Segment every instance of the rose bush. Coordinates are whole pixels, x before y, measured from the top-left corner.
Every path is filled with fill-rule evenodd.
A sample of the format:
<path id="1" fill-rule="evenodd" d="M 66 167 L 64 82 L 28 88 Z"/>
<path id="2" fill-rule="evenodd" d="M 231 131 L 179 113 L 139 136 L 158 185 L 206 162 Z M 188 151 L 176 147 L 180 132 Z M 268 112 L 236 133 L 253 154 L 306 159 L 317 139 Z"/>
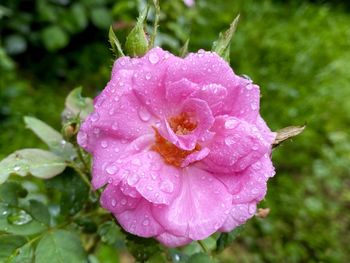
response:
<path id="1" fill-rule="evenodd" d="M 266 193 L 267 179 L 275 174 L 270 156 L 272 143 L 275 137 L 259 114 L 259 106 L 260 94 L 259 87 L 246 78 L 236 75 L 227 63 L 215 53 L 201 50 L 196 53 L 191 53 L 184 58 L 177 57 L 159 48 L 153 48 L 141 58 L 122 57 L 115 61 L 110 80 L 106 87 L 94 101 L 94 110 L 83 123 L 77 138 L 79 145 L 93 155 L 92 182 L 95 189 L 106 186 L 101 197 L 101 205 L 113 213 L 120 224 L 128 232 L 143 237 L 154 237 L 167 246 L 179 246 L 208 237 L 216 231 L 227 232 L 242 224 L 255 214 L 257 203 L 263 199 Z"/>

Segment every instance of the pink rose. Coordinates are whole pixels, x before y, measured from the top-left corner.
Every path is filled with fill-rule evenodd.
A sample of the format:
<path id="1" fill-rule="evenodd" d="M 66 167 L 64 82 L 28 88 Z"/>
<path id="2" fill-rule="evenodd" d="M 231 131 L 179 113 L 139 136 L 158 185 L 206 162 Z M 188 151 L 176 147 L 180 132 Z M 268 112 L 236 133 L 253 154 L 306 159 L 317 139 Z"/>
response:
<path id="1" fill-rule="evenodd" d="M 141 58 L 122 57 L 115 62 L 110 82 L 94 102 L 95 111 L 82 123 L 77 142 L 93 156 L 93 187 L 98 188 L 107 185 L 101 197 L 101 205 L 113 213 L 123 228 L 130 233 L 144 237 L 154 237 L 167 246 L 175 247 L 206 238 L 217 231 L 227 232 L 244 223 L 256 213 L 256 204 L 265 197 L 267 179 L 274 175 L 274 168 L 270 160 L 271 146 L 276 134 L 271 132 L 259 114 L 259 104 L 260 96 L 259 87 L 249 80 L 236 75 L 227 63 L 215 53 L 202 51 L 190 54 L 184 59 L 173 55 L 159 48 L 154 48 Z"/>

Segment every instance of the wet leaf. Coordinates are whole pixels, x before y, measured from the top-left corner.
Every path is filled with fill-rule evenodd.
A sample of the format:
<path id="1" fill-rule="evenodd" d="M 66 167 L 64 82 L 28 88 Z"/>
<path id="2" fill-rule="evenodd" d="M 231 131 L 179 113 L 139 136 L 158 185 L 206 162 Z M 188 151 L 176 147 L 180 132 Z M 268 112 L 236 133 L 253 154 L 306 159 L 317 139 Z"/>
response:
<path id="1" fill-rule="evenodd" d="M 287 140 L 296 136 L 303 132 L 306 126 L 305 125 L 303 126 L 290 126 L 276 131 L 277 134 L 274 142 L 273 143 L 273 148 L 277 147 L 279 145 L 286 140 Z"/>
<path id="2" fill-rule="evenodd" d="M 109 31 L 109 42 L 111 46 L 112 50 L 117 58 L 123 56 L 125 56 L 122 49 L 121 45 L 118 39 L 113 30 L 112 26 L 110 26 Z"/>
<path id="3" fill-rule="evenodd" d="M 217 238 L 216 248 L 216 252 L 220 252 L 223 250 L 233 242 L 240 234 L 244 228 L 242 227 L 244 226 L 239 226 L 232 231 L 228 233 L 221 233 L 218 239 Z"/>
<path id="4" fill-rule="evenodd" d="M 79 117 L 82 121 L 83 120 L 93 111 L 93 100 L 90 98 L 86 97 L 82 97 L 81 93 L 82 91 L 82 87 L 78 87 L 76 88 L 70 92 L 66 99 L 65 104 L 65 108 L 62 114 L 63 121 L 66 122 L 72 119 L 75 119 Z"/>
<path id="5" fill-rule="evenodd" d="M 39 138 L 49 146 L 50 150 L 57 154 L 61 156 L 66 160 L 71 160 L 75 158 L 77 154 L 72 144 L 66 141 L 59 132 L 54 129 L 42 121 L 34 117 L 24 116 L 24 121 L 27 127 L 33 131 Z"/>
<path id="6" fill-rule="evenodd" d="M 219 33 L 219 39 L 213 43 L 212 51 L 216 52 L 216 53 L 227 61 L 229 62 L 229 57 L 231 41 L 233 36 L 235 32 L 239 21 L 240 15 L 238 15 L 233 21 L 230 26 L 229 29 L 224 32 Z"/>
<path id="7" fill-rule="evenodd" d="M 0 163 L 0 184 L 6 181 L 10 174 L 17 174 L 21 176 L 25 176 L 30 174 L 36 177 L 44 179 L 52 178 L 56 175 L 61 173 L 66 168 L 66 164 L 64 160 L 60 157 L 48 151 L 43 150 L 39 149 L 23 149 L 15 152 L 10 155 L 4 159 Z"/>
<path id="8" fill-rule="evenodd" d="M 82 246 L 78 235 L 75 234 L 75 233 L 64 230 L 59 230 L 47 233 L 39 242 L 36 249 L 35 254 L 35 263 L 46 263 L 48 262 L 53 263 L 86 263 L 87 259 L 86 254 Z"/>

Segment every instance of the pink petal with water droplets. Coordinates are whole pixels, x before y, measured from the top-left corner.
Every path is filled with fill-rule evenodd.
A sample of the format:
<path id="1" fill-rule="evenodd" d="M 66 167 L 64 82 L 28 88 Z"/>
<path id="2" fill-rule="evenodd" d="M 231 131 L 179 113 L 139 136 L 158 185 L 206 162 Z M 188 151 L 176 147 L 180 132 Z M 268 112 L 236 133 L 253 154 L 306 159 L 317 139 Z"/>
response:
<path id="1" fill-rule="evenodd" d="M 258 160 L 266 153 L 270 151 L 271 145 L 267 144 L 256 127 L 242 120 L 233 117 L 223 116 L 216 117 L 216 119 L 211 131 L 216 133 L 208 147 L 210 151 L 209 155 L 203 160 L 203 164 L 206 165 L 207 169 L 213 172 L 220 173 L 226 173 L 237 172 L 245 169 Z"/>
<path id="2" fill-rule="evenodd" d="M 134 198 L 123 194 L 123 193 L 120 189 L 119 185 L 108 184 L 101 196 L 100 202 L 102 207 L 112 212 L 113 213 L 121 213 L 127 210 L 133 210 L 137 206 L 140 201 L 140 198 Z"/>
<path id="3" fill-rule="evenodd" d="M 152 237 L 158 235 L 164 231 L 163 227 L 155 220 L 151 210 L 152 205 L 146 199 L 141 199 L 138 204 L 134 210 L 128 210 L 122 213 L 118 213 L 114 214 L 121 225 L 124 229 L 132 234 L 143 237 Z"/>
<path id="4" fill-rule="evenodd" d="M 121 173 L 123 172 L 127 174 L 127 176 L 123 177 L 123 182 L 131 188 L 135 190 L 148 201 L 155 204 L 170 204 L 177 195 L 180 188 L 180 170 L 176 167 L 165 164 L 163 158 L 158 153 L 151 151 L 147 152 L 144 152 L 123 160 L 123 164 L 121 169 Z"/>
<path id="5" fill-rule="evenodd" d="M 183 78 L 178 81 L 172 82 L 167 83 L 166 88 L 166 98 L 169 103 L 177 103 L 175 104 L 181 103 L 194 92 L 198 90 L 199 86 L 185 78 Z"/>
<path id="6" fill-rule="evenodd" d="M 232 208 L 227 219 L 224 224 L 220 227 L 219 231 L 224 232 L 229 232 L 233 230 L 235 228 L 244 223 L 249 219 L 254 216 L 256 209 L 256 204 L 254 203 L 248 204 L 250 203 L 245 203 L 243 204 L 234 204 Z"/>
<path id="7" fill-rule="evenodd" d="M 208 105 L 205 101 L 198 99 L 191 98 L 185 101 L 182 108 L 182 112 L 186 113 L 197 123 L 197 127 L 194 130 L 187 134 L 181 135 L 176 134 L 171 128 L 167 120 L 163 119 L 160 126 L 158 130 L 160 135 L 175 145 L 179 148 L 185 150 L 193 150 L 195 147 L 197 142 L 202 136 L 206 136 L 208 134 L 208 130 L 212 125 L 214 121 L 211 111 Z"/>
<path id="8" fill-rule="evenodd" d="M 138 60 L 139 64 L 138 69 L 134 72 L 132 81 L 133 85 L 133 90 L 142 104 L 148 109 L 151 113 L 159 118 L 167 114 L 168 109 L 166 101 L 166 92 L 164 82 L 165 75 L 167 71 L 167 67 L 172 63 L 178 60 L 178 58 L 169 53 L 164 51 L 160 48 L 153 48 L 144 56 Z"/>
<path id="9" fill-rule="evenodd" d="M 231 207 L 232 197 L 227 191 L 225 186 L 218 180 L 210 174 L 193 166 L 183 170 L 183 174 L 181 178 L 182 182 L 181 188 L 175 200 L 167 206 L 162 206 L 152 209 L 153 213 L 158 222 L 170 233 L 174 235 L 185 237 L 195 240 L 203 239 L 214 233 L 225 221 L 227 217 L 226 211 Z"/>
<path id="10" fill-rule="evenodd" d="M 156 239 L 162 243 L 164 245 L 168 247 L 177 247 L 186 245 L 192 242 L 192 240 L 186 237 L 173 235 L 167 232 L 164 232 L 156 237 Z"/>

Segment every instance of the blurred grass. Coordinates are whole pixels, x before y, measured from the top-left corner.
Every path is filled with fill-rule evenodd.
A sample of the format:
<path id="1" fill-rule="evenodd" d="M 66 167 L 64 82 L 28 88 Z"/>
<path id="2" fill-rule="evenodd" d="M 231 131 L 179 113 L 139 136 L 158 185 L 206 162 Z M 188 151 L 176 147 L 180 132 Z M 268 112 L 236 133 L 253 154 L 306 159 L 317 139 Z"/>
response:
<path id="1" fill-rule="evenodd" d="M 226 28 L 236 14 L 241 12 L 241 21 L 234 39 L 231 52 L 231 63 L 236 73 L 249 75 L 262 88 L 261 110 L 263 116 L 271 128 L 275 130 L 286 126 L 307 123 L 307 130 L 292 142 L 286 143 L 272 153 L 278 174 L 270 182 L 267 196 L 260 206 L 271 208 L 271 214 L 265 219 L 254 219 L 248 222 L 240 238 L 221 257 L 222 262 L 350 262 L 350 212 L 350 142 L 349 138 L 350 114 L 350 13 L 338 5 L 320 4 L 298 1 L 245 0 L 233 1 L 197 1 L 194 8 L 186 8 L 181 1 L 166 1 L 162 6 L 163 13 L 159 43 L 175 52 L 191 32 L 190 50 L 195 51 L 200 48 L 209 49 L 220 31 Z M 5 59 L 0 59 L 0 119 L 0 158 L 16 149 L 41 144 L 23 126 L 22 115 L 35 115 L 59 129 L 60 118 L 59 113 L 63 106 L 64 98 L 70 89 L 77 85 L 84 85 L 88 94 L 92 96 L 102 89 L 108 78 L 112 57 L 107 45 L 107 30 L 88 25 L 84 30 L 71 36 L 68 46 L 55 52 L 45 53 L 44 47 L 39 47 L 29 43 L 27 51 L 12 57 L 16 64 L 16 68 L 7 65 Z M 112 4 L 108 1 L 102 1 L 111 12 L 113 18 L 119 25 L 123 22 L 130 23 L 137 12 L 135 3 L 124 1 Z M 127 25 L 120 30 L 119 37 L 128 29 Z"/>

